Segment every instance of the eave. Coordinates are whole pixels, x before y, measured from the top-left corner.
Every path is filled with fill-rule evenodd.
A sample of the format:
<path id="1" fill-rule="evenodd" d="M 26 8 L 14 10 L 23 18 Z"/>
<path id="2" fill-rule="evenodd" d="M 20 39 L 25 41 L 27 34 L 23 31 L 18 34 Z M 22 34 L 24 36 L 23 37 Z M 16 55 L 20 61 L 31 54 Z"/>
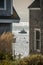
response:
<path id="1" fill-rule="evenodd" d="M 20 20 L 18 19 L 19 20 L 9 19 L 0 19 L 0 23 L 19 23 Z"/>

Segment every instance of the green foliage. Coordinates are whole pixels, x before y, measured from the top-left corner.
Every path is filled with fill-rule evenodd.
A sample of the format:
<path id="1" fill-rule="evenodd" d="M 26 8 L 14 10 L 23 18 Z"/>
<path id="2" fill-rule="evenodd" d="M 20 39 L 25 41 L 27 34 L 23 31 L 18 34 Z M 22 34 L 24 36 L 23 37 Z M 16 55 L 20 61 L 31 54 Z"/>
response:
<path id="1" fill-rule="evenodd" d="M 43 55 L 39 54 L 35 54 L 37 55 L 31 55 L 28 57 L 23 58 L 19 60 L 20 59 L 14 60 L 16 61 L 12 60 L 14 61 L 7 59 L 3 59 L 5 60 L 0 61 L 0 65 L 43 65 Z M 10 58 L 8 57 L 10 56 L 6 57 L 6 58 Z"/>
<path id="2" fill-rule="evenodd" d="M 5 59 L 8 60 L 13 60 L 13 58 L 12 54 L 7 54 L 9 53 L 5 54 Z"/>
<path id="3" fill-rule="evenodd" d="M 18 65 L 43 65 L 43 55 L 35 54 L 37 55 L 32 55 L 28 57 L 22 58 L 24 59 L 19 60 Z"/>
<path id="4" fill-rule="evenodd" d="M 23 59 L 13 61 L 9 60 L 10 55 L 9 55 L 5 58 L 7 58 L 7 60 L 3 60 L 2 64 L 4 65 L 8 65 L 6 64 L 11 65 L 43 65 L 43 55 L 36 54 L 38 55 L 32 55 L 28 57 L 22 58 Z"/>
<path id="5" fill-rule="evenodd" d="M 18 60 L 14 61 L 13 60 L 12 65 L 18 65 Z"/>
<path id="6" fill-rule="evenodd" d="M 0 52 L 0 60 L 13 60 L 13 56 L 11 54 L 3 52 Z"/>
<path id="7" fill-rule="evenodd" d="M 0 62 L 0 65 L 11 65 L 11 62 L 7 60 L 2 60 L 4 61 Z"/>
<path id="8" fill-rule="evenodd" d="M 2 52 L 0 52 L 0 60 L 4 60 L 5 58 L 5 54 Z"/>

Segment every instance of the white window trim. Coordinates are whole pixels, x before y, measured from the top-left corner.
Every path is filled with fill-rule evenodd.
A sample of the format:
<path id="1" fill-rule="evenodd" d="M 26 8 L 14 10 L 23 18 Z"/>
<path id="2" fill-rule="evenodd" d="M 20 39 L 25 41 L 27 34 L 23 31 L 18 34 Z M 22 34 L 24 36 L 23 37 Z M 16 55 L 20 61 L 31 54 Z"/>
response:
<path id="1" fill-rule="evenodd" d="M 0 8 L 0 10 L 6 10 L 6 0 L 4 0 L 4 8 Z"/>
<path id="2" fill-rule="evenodd" d="M 41 50 L 41 30 L 37 28 L 35 28 L 34 31 L 34 50 L 36 50 L 38 52 L 42 51 Z M 36 49 L 36 33 L 37 29 L 40 33 L 40 49 Z"/>
<path id="3" fill-rule="evenodd" d="M 40 8 L 28 8 L 31 10 L 40 10 Z"/>
<path id="4" fill-rule="evenodd" d="M 13 0 L 11 0 L 11 14 L 13 14 Z"/>

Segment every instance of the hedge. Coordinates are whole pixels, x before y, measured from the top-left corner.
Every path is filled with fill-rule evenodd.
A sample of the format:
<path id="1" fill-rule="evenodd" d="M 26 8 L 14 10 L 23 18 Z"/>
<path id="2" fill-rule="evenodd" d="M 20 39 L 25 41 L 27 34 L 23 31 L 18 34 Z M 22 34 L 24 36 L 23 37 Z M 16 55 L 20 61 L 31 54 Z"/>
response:
<path id="1" fill-rule="evenodd" d="M 9 59 L 0 61 L 0 65 L 43 65 L 43 55 L 39 54 L 34 54 L 36 55 L 31 55 L 27 57 L 21 58 L 23 59 L 18 59 L 14 61 L 15 60 L 11 61 L 13 60 L 7 60 Z"/>
<path id="2" fill-rule="evenodd" d="M 39 54 L 35 54 L 37 55 L 31 55 L 28 57 L 22 58 L 24 59 L 19 60 L 18 65 L 43 65 L 43 55 Z"/>

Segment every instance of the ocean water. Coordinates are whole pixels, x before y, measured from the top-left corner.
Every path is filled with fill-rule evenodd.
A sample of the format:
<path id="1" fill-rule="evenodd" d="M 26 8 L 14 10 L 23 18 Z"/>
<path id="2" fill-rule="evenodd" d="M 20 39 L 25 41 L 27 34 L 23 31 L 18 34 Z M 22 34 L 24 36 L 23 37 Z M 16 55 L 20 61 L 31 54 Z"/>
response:
<path id="1" fill-rule="evenodd" d="M 19 27 L 13 27 L 13 34 L 14 34 L 16 38 L 16 42 L 14 43 L 12 43 L 13 52 L 13 56 L 15 52 L 16 56 L 17 55 L 21 54 L 21 57 L 24 57 L 29 55 L 29 27 L 28 26 L 24 27 L 26 26 L 22 27 L 21 26 Z M 26 30 L 27 34 L 20 34 L 19 31 L 20 31 L 24 28 Z"/>

